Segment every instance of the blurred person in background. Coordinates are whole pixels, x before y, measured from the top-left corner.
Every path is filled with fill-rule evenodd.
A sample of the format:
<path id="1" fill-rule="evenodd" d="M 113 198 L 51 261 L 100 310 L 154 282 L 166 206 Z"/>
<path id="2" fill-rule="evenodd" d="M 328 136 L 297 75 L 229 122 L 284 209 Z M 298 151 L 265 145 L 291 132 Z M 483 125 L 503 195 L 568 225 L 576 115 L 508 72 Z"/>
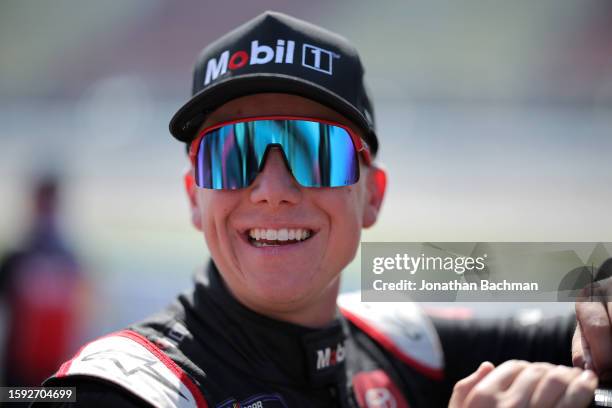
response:
<path id="1" fill-rule="evenodd" d="M 86 345 L 45 382 L 46 386 L 76 386 L 77 403 L 56 403 L 51 406 L 257 407 L 398 407 L 458 407 L 529 406 L 584 407 L 591 401 L 598 378 L 579 361 L 585 351 L 574 341 L 573 358 L 578 367 L 572 368 L 572 338 L 583 339 L 593 352 L 588 365 L 600 374 L 612 371 L 612 346 L 608 312 L 602 306 L 578 313 L 582 331 L 575 331 L 575 316 L 526 325 L 511 319 L 445 321 L 426 315 L 415 304 L 360 303 L 360 295 L 338 295 L 341 272 L 356 255 L 362 229 L 375 224 L 386 189 L 386 174 L 375 162 L 378 145 L 371 103 L 363 82 L 363 67 L 355 48 L 342 37 L 314 25 L 280 13 L 265 12 L 204 48 L 194 69 L 193 96 L 171 120 L 171 134 L 188 145 L 191 164 L 185 178 L 193 225 L 204 234 L 212 259 L 207 269 L 197 272 L 194 287 L 162 312 Z"/>
<path id="2" fill-rule="evenodd" d="M 84 302 L 84 278 L 75 254 L 64 239 L 59 222 L 61 183 L 56 175 L 48 173 L 37 179 L 31 192 L 31 225 L 24 241 L 16 250 L 5 254 L 0 264 L 0 291 L 6 314 L 4 349 L 2 355 L 2 385 L 7 386 L 37 386 L 56 369 L 58 364 L 75 350 L 74 346 L 81 338 L 79 331 Z"/>

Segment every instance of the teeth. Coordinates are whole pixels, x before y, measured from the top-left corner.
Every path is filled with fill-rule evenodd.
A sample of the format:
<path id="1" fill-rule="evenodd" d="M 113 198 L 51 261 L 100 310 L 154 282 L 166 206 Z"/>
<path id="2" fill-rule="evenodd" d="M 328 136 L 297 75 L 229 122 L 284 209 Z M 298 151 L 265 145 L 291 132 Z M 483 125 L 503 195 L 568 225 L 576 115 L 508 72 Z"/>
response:
<path id="1" fill-rule="evenodd" d="M 286 229 L 279 229 L 277 235 L 277 240 L 282 241 L 287 241 L 288 239 L 288 230 Z"/>
<path id="2" fill-rule="evenodd" d="M 263 240 L 276 241 L 287 241 L 294 240 L 299 241 L 307 239 L 311 236 L 311 230 L 299 228 L 295 229 L 284 228 L 276 230 L 277 229 L 270 229 L 254 228 L 247 231 L 250 238 L 256 241 Z"/>
<path id="3" fill-rule="evenodd" d="M 277 231 L 272 229 L 267 229 L 265 239 L 270 240 L 276 240 Z"/>

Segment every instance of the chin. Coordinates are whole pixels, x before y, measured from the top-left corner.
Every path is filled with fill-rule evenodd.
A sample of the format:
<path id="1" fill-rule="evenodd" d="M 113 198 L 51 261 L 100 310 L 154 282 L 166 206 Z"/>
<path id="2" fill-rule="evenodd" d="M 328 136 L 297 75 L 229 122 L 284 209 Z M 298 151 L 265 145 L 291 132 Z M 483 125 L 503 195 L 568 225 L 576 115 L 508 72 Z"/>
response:
<path id="1" fill-rule="evenodd" d="M 301 303 L 301 301 L 309 297 L 309 294 L 315 291 L 312 277 L 298 272 L 293 274 L 293 276 L 289 276 L 284 272 L 266 274 L 265 276 L 255 276 L 251 275 L 248 279 L 249 296 L 254 296 L 266 303 L 288 304 Z"/>
<path id="2" fill-rule="evenodd" d="M 249 287 L 256 289 L 259 293 L 264 293 L 268 296 L 275 297 L 289 297 L 293 298 L 298 297 L 302 293 L 308 292 L 310 287 L 313 284 L 312 279 L 305 279 L 302 277 L 295 279 L 288 279 L 285 277 L 277 275 L 264 279 L 259 279 L 251 282 Z"/>
<path id="3" fill-rule="evenodd" d="M 282 290 L 265 290 L 261 291 L 258 291 L 256 295 L 260 304 L 265 305 L 266 308 L 271 309 L 290 309 L 294 306 L 301 305 L 307 297 L 307 291 L 301 290 L 290 290 L 286 291 Z"/>

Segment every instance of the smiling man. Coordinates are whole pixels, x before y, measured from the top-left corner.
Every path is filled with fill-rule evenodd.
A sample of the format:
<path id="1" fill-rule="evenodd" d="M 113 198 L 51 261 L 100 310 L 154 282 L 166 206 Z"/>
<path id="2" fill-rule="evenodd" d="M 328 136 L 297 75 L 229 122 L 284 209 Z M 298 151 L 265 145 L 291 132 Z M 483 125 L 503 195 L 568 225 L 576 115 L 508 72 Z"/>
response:
<path id="1" fill-rule="evenodd" d="M 344 38 L 308 23 L 279 13 L 267 12 L 242 25 L 205 48 L 196 63 L 192 98 L 176 114 L 169 125 L 173 136 L 187 144 L 191 166 L 185 177 L 193 224 L 204 236 L 213 259 L 206 270 L 197 274 L 195 287 L 165 310 L 140 323 L 87 344 L 48 381 L 47 385 L 77 386 L 77 402 L 72 406 L 245 407 L 428 407 L 443 406 L 464 407 L 515 403 L 519 406 L 587 406 L 598 381 L 591 371 L 557 365 L 571 365 L 570 351 L 574 317 L 525 326 L 511 319 L 484 322 L 432 319 L 413 304 L 361 304 L 358 294 L 338 296 L 341 272 L 357 254 L 361 230 L 375 224 L 386 187 L 386 174 L 374 163 L 379 143 L 374 128 L 372 107 L 363 81 L 364 71 L 356 51 Z M 550 362 L 531 363 L 511 359 Z"/>
<path id="2" fill-rule="evenodd" d="M 312 327 L 324 326 L 333 320 L 339 285 L 339 273 L 354 257 L 358 247 L 361 228 L 374 224 L 384 191 L 384 175 L 379 168 L 358 164 L 370 160 L 364 144 L 361 154 L 357 154 L 352 141 L 361 144 L 355 125 L 345 117 L 321 104 L 297 95 L 274 93 L 263 93 L 236 98 L 217 109 L 206 119 L 201 132 L 203 138 L 192 143 L 197 185 L 204 188 L 189 187 L 188 191 L 191 200 L 193 225 L 204 232 L 212 257 L 231 293 L 247 307 L 268 316 Z M 217 160 L 224 161 L 219 168 L 212 168 L 216 149 L 219 154 Z M 230 153 L 226 150 L 230 145 L 238 150 Z M 223 189 L 225 183 L 232 189 Z"/>

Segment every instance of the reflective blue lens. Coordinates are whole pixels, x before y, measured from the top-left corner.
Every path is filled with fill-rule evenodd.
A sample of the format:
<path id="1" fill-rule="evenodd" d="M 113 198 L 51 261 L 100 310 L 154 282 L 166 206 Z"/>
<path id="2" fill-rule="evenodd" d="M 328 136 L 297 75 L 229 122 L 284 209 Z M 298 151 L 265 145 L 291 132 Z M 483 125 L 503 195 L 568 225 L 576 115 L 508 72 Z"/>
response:
<path id="1" fill-rule="evenodd" d="M 199 144 L 196 159 L 196 182 L 199 187 L 214 189 L 236 189 L 248 187 L 263 167 L 263 163 L 270 146 L 278 146 L 283 152 L 290 171 L 299 184 L 305 187 L 336 187 L 354 184 L 359 180 L 359 163 L 356 149 L 349 133 L 343 127 L 307 120 L 255 120 L 231 124 L 215 129 L 204 135 Z"/>

